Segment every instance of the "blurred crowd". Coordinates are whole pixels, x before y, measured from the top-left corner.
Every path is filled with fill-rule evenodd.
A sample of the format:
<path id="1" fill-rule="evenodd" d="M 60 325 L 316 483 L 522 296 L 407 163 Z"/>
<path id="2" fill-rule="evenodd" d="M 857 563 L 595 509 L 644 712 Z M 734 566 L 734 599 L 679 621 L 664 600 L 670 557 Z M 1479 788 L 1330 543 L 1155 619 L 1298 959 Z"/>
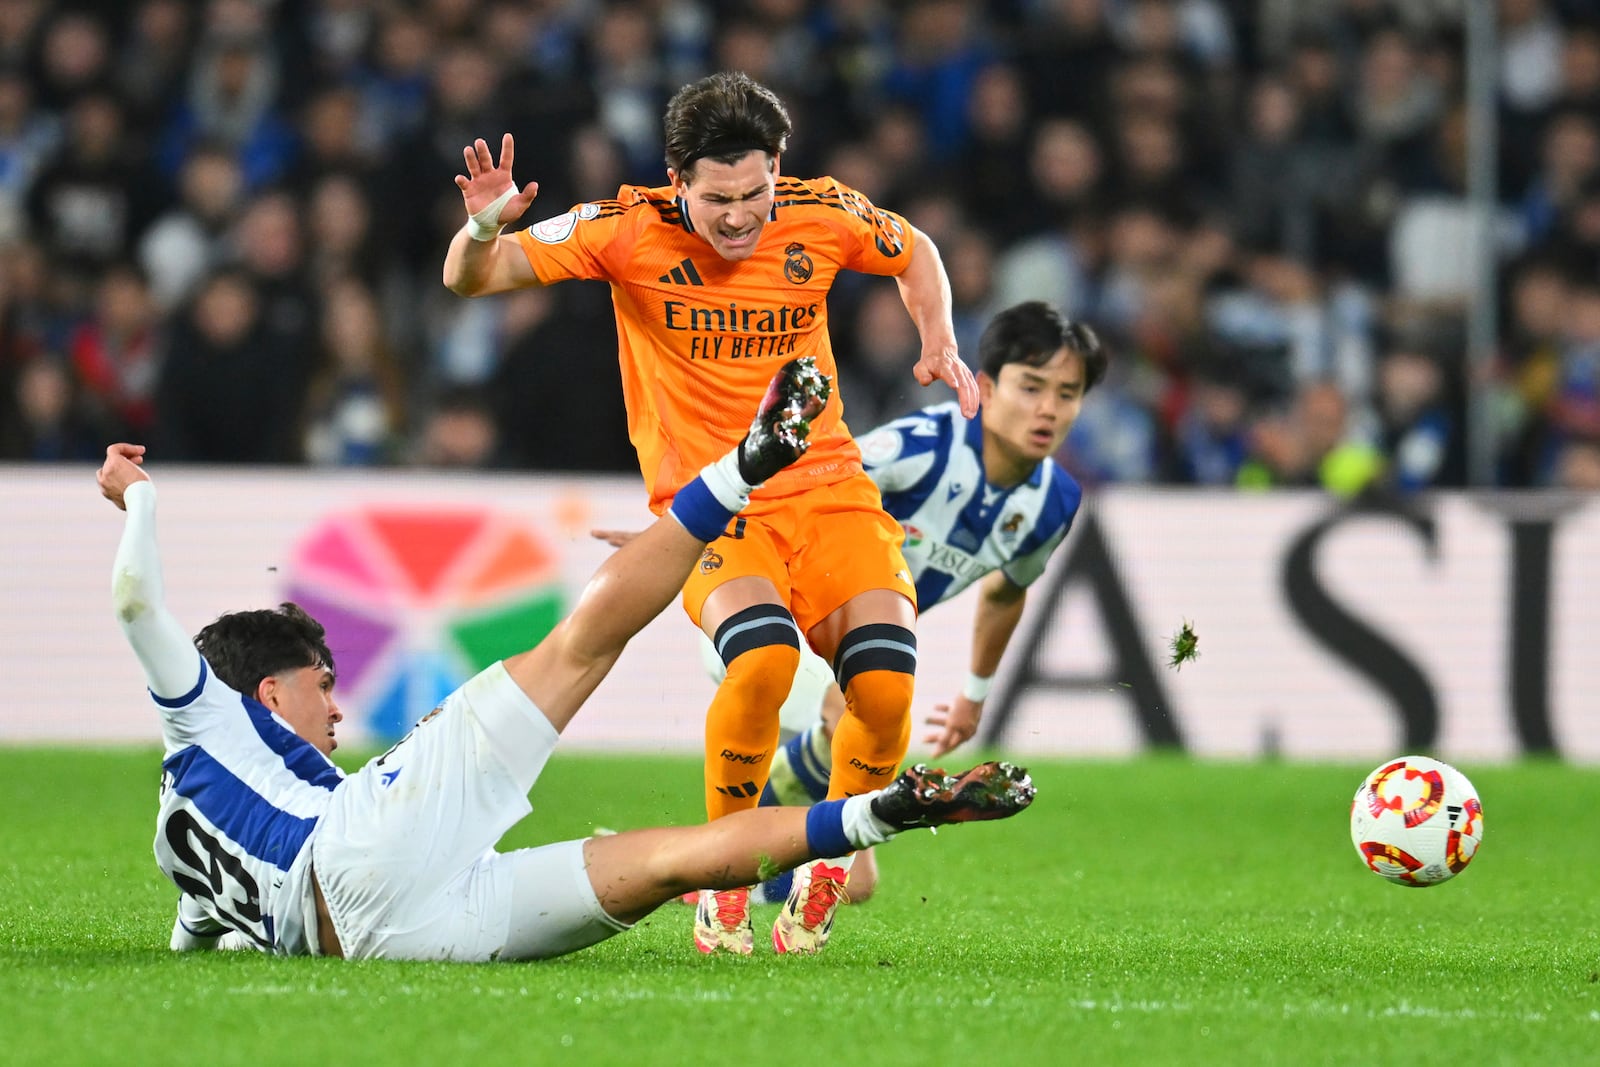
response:
<path id="1" fill-rule="evenodd" d="M 1097 327 L 1115 352 L 1111 375 L 1086 406 L 1061 458 L 1087 482 L 1413 489 L 1467 484 L 1470 412 L 1491 435 L 1495 484 L 1600 488 L 1600 0 L 1499 0 L 1498 346 L 1491 366 L 1467 353 L 1477 237 L 1469 202 L 1464 0 L 810 0 L 0 0 L 0 460 L 95 460 L 110 439 L 144 440 L 167 462 L 467 466 L 632 471 L 607 289 L 586 282 L 468 302 L 439 283 L 444 248 L 464 217 L 453 178 L 472 139 L 516 135 L 518 179 L 542 185 L 527 223 L 634 184 L 663 184 L 660 112 L 675 88 L 714 69 L 742 69 L 777 90 L 796 121 L 785 173 L 836 176 L 933 236 L 950 271 L 965 356 L 994 309 L 1038 297 Z M 858 431 L 947 395 L 913 385 L 918 339 L 890 281 L 847 276 L 829 302 L 847 419 Z"/>

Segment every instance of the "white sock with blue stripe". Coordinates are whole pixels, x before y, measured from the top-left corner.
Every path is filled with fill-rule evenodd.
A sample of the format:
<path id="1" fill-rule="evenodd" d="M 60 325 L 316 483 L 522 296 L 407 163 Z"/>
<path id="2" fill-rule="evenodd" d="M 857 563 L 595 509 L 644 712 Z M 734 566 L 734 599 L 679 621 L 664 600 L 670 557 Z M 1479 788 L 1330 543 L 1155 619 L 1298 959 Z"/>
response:
<path id="1" fill-rule="evenodd" d="M 728 524 L 749 502 L 749 494 L 755 487 L 744 480 L 738 469 L 738 450 L 736 449 L 702 469 L 699 475 L 677 492 L 670 507 L 670 513 L 692 534 L 702 541 L 709 542 L 722 535 Z"/>
<path id="2" fill-rule="evenodd" d="M 818 858 L 848 855 L 853 851 L 883 843 L 896 835 L 897 831 L 871 811 L 871 802 L 877 791 L 837 800 L 827 801 L 812 806 L 807 814 L 806 829 L 808 844 Z"/>

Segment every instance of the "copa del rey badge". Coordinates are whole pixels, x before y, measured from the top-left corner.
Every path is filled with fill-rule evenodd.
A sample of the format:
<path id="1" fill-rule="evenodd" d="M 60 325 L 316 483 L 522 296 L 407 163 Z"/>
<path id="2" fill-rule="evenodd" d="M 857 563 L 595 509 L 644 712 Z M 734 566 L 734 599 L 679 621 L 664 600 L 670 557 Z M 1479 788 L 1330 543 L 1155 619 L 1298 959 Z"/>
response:
<path id="1" fill-rule="evenodd" d="M 593 203 L 585 203 L 574 210 L 536 223 L 530 230 L 534 237 L 543 243 L 558 244 L 567 240 L 571 235 L 578 221 L 592 219 L 598 216 L 600 209 L 598 205 Z"/>

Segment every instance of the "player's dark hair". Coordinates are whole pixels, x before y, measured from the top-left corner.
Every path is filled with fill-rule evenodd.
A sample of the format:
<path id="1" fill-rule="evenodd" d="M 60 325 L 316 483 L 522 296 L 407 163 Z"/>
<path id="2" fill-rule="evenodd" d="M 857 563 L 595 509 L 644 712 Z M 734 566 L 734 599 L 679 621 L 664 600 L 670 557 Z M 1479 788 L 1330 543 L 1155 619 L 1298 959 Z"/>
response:
<path id="1" fill-rule="evenodd" d="M 1065 346 L 1083 359 L 1085 377 L 1085 393 L 1105 377 L 1109 356 L 1094 330 L 1085 324 L 1065 319 L 1053 308 L 1041 301 L 1028 301 L 1010 307 L 996 314 L 985 329 L 979 341 L 979 366 L 991 379 L 998 380 L 1001 368 L 1007 364 L 1020 363 L 1036 367 L 1047 363 Z"/>
<path id="2" fill-rule="evenodd" d="M 776 94 L 742 72 L 718 72 L 679 89 L 670 100 L 664 118 L 665 164 L 685 176 L 691 173 L 695 162 L 705 159 L 732 165 L 751 151 L 764 151 L 770 159 L 784 152 L 792 126 L 790 117 Z"/>
<path id="3" fill-rule="evenodd" d="M 284 601 L 278 608 L 243 611 L 224 614 L 200 631 L 194 639 L 195 645 L 218 678 L 237 692 L 253 697 L 260 682 L 265 678 L 293 668 L 325 666 L 333 672 L 335 663 L 326 641 L 324 627 L 296 604 Z"/>

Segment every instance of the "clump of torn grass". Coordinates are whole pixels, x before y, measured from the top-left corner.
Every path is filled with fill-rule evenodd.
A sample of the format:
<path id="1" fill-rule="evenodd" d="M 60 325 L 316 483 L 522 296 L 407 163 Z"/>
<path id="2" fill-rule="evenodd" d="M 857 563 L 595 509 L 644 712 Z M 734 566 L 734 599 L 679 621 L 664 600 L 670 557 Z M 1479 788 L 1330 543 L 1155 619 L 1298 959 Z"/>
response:
<path id="1" fill-rule="evenodd" d="M 1180 670 L 1183 664 L 1198 658 L 1198 637 L 1191 622 L 1185 620 L 1179 632 L 1172 637 L 1170 645 L 1171 655 L 1169 666 Z"/>

